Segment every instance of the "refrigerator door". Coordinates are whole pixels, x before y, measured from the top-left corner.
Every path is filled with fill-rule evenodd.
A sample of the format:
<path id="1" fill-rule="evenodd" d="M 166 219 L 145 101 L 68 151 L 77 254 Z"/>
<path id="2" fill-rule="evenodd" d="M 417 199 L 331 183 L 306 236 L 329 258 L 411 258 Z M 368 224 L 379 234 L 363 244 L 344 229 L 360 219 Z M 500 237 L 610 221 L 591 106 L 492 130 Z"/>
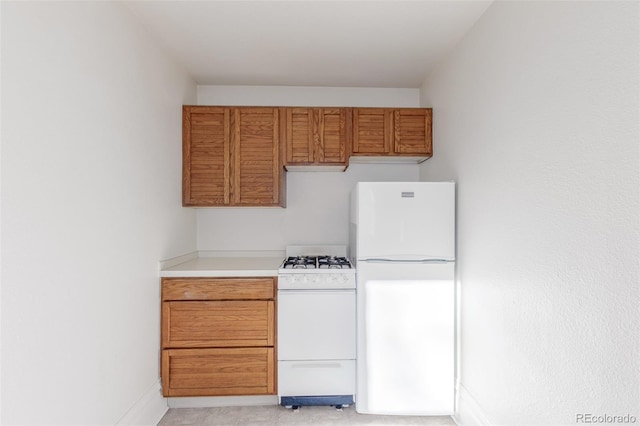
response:
<path id="1" fill-rule="evenodd" d="M 438 259 L 455 260 L 455 182 L 362 182 L 357 184 L 354 194 L 351 219 L 357 227 L 357 259 Z"/>
<path id="2" fill-rule="evenodd" d="M 448 262 L 428 264 L 359 262 L 358 267 L 357 294 L 357 378 L 356 409 L 358 413 L 397 415 L 452 415 L 454 410 L 454 263 Z"/>

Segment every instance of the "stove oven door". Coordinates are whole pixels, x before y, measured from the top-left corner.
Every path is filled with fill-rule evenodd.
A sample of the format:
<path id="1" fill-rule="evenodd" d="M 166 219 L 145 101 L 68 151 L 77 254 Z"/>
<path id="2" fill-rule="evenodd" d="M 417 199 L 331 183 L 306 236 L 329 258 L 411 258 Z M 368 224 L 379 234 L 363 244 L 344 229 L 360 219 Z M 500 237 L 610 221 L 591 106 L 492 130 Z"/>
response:
<path id="1" fill-rule="evenodd" d="M 355 289 L 349 290 L 279 290 L 278 298 L 278 395 L 283 396 L 320 395 L 355 395 L 356 320 L 355 303 Z"/>

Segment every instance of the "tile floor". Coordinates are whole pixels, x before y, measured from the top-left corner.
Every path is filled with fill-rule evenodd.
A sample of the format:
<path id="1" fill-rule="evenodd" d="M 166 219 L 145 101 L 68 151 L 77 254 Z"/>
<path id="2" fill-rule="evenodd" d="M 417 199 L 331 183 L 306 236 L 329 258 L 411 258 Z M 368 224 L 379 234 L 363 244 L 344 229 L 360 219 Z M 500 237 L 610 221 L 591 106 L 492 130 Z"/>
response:
<path id="1" fill-rule="evenodd" d="M 448 416 L 423 417 L 417 416 L 393 416 L 365 415 L 356 413 L 353 406 L 345 408 L 341 411 L 329 406 L 303 406 L 297 412 L 277 405 L 268 406 L 219 407 L 211 408 L 173 408 L 169 410 L 157 426 L 197 425 L 210 426 L 215 425 L 219 426 L 236 425 L 248 426 L 257 425 L 394 425 L 421 425 L 436 426 L 455 425 L 454 421 Z"/>

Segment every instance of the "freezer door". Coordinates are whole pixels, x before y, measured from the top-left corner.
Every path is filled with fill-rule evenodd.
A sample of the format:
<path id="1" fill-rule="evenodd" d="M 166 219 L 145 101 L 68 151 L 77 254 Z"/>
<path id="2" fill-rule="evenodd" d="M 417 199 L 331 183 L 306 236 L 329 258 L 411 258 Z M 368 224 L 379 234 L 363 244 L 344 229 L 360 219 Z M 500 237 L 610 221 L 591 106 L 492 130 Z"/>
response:
<path id="1" fill-rule="evenodd" d="M 452 415 L 454 407 L 454 365 L 455 361 L 454 344 L 454 263 L 430 265 L 377 263 L 361 262 L 358 266 L 357 301 L 357 378 L 356 411 L 360 413 L 394 415 Z"/>
<path id="2" fill-rule="evenodd" d="M 355 206 L 351 207 L 355 216 L 352 220 L 357 226 L 357 259 L 382 258 L 409 259 L 422 258 L 441 258 L 451 260 L 455 259 L 455 182 L 386 182 L 382 183 L 357 183 Z"/>

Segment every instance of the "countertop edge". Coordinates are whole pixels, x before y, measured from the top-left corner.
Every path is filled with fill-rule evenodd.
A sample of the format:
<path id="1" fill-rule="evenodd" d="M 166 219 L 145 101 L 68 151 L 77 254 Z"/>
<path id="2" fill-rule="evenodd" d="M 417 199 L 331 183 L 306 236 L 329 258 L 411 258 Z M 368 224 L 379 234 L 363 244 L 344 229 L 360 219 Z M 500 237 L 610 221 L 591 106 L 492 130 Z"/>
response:
<path id="1" fill-rule="evenodd" d="M 279 267 L 284 257 L 284 251 L 200 251 L 187 254 L 159 262 L 159 277 L 238 277 L 277 276 Z"/>
<path id="2" fill-rule="evenodd" d="M 182 277 L 190 278 L 191 277 L 264 277 L 276 277 L 278 273 L 277 269 L 273 270 L 193 270 L 171 271 L 161 271 L 160 276 L 161 278 Z"/>

